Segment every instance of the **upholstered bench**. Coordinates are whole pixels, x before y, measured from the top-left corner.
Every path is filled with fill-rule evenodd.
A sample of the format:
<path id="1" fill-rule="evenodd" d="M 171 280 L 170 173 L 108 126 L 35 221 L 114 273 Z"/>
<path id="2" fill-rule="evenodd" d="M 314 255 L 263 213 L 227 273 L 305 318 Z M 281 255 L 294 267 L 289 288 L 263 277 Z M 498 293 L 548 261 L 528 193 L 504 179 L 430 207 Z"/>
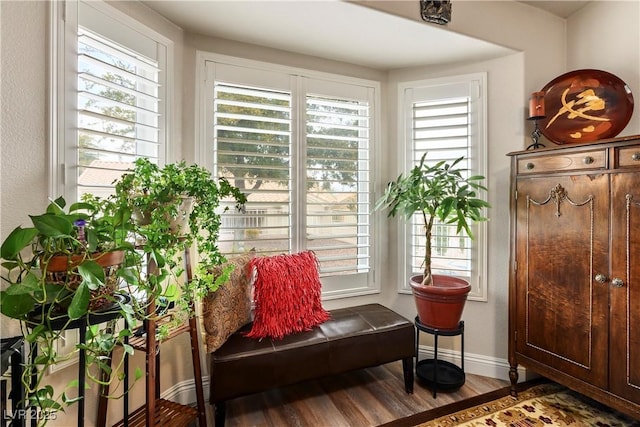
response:
<path id="1" fill-rule="evenodd" d="M 403 360 L 404 384 L 407 393 L 413 393 L 413 359 L 415 352 L 415 333 L 414 324 L 398 314 L 378 303 L 354 307 L 332 310 L 330 319 L 311 330 L 287 335 L 281 340 L 266 338 L 259 340 L 245 337 L 244 334 L 252 328 L 249 324 L 231 336 L 223 345 L 210 355 L 210 401 L 214 406 L 216 427 L 224 426 L 225 419 L 225 402 L 229 399 L 299 382 L 374 366 L 398 360 Z"/>

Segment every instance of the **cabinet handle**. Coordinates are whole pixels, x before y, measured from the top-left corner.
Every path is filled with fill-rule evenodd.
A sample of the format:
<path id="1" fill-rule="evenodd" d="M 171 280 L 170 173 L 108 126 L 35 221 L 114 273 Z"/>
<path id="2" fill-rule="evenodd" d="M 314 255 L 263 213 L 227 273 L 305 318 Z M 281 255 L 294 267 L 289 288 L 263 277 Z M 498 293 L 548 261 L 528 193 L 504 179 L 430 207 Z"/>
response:
<path id="1" fill-rule="evenodd" d="M 603 274 L 597 274 L 595 277 L 595 281 L 602 284 L 606 283 L 608 280 L 607 276 Z"/>
<path id="2" fill-rule="evenodd" d="M 640 161 L 640 152 L 635 152 L 631 157 L 633 161 Z"/>
<path id="3" fill-rule="evenodd" d="M 624 286 L 624 282 L 622 279 L 618 278 L 614 278 L 613 280 L 612 278 L 611 284 L 613 287 L 620 288 Z"/>
<path id="4" fill-rule="evenodd" d="M 530 162 L 528 163 L 527 163 L 525 167 L 526 167 L 526 169 L 530 170 L 534 168 L 534 164 Z"/>
<path id="5" fill-rule="evenodd" d="M 586 156 L 583 160 L 584 164 L 586 164 L 588 165 L 593 163 L 594 162 L 594 158 L 591 156 Z"/>

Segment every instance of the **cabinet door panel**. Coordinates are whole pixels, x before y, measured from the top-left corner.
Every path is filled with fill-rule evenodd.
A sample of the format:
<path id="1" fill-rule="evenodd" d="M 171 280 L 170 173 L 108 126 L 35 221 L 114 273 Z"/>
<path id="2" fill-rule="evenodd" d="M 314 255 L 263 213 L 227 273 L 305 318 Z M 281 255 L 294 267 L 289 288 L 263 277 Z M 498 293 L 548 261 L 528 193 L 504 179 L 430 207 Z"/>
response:
<path id="1" fill-rule="evenodd" d="M 517 311 L 517 339 L 516 348 L 518 352 L 576 377 L 600 386 L 606 386 L 607 379 L 608 315 L 608 286 L 594 281 L 595 274 L 608 274 L 609 187 L 607 174 L 552 177 L 535 177 L 519 180 L 517 184 L 517 245 L 516 249 Z"/>
<path id="2" fill-rule="evenodd" d="M 640 176 L 636 174 L 619 174 L 612 177 L 612 277 L 623 280 L 618 286 L 611 284 L 611 355 L 612 359 L 610 383 L 611 391 L 639 404 L 640 402 L 640 208 Z"/>

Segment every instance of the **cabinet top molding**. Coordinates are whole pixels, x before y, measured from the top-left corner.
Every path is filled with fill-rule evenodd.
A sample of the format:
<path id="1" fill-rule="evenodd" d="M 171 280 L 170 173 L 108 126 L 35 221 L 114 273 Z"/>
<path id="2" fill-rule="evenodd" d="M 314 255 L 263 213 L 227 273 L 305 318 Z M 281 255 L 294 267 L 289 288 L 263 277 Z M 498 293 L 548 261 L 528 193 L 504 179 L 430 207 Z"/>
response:
<path id="1" fill-rule="evenodd" d="M 533 150 L 524 150 L 514 151 L 506 154 L 510 156 L 525 154 L 535 154 L 543 152 L 551 152 L 561 150 L 566 150 L 583 149 L 587 147 L 597 147 L 598 145 L 605 144 L 620 143 L 620 145 L 625 145 L 625 143 L 638 143 L 640 140 L 640 135 L 632 135 L 606 139 L 585 143 L 578 143 L 567 145 L 556 145 L 544 148 Z"/>

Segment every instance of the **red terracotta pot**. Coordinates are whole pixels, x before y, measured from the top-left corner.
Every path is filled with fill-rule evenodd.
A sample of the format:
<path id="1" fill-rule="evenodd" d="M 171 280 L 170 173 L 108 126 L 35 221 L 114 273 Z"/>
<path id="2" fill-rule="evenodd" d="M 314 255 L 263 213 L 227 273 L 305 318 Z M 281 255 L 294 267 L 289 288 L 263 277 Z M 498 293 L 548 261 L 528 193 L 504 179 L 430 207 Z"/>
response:
<path id="1" fill-rule="evenodd" d="M 124 262 L 124 251 L 120 250 L 119 251 L 115 251 L 100 253 L 93 253 L 89 256 L 77 255 L 73 255 L 69 256 L 65 255 L 54 255 L 50 260 L 47 267 L 47 273 L 64 272 L 74 269 L 85 260 L 92 260 L 102 267 L 118 266 Z"/>
<path id="2" fill-rule="evenodd" d="M 113 296 L 117 287 L 118 281 L 116 274 L 119 267 L 124 261 L 124 251 L 119 250 L 110 252 L 98 253 L 93 253 L 88 257 L 80 255 L 54 255 L 49 261 L 45 273 L 48 284 L 56 284 L 67 289 L 69 291 L 74 290 L 78 287 L 82 280 L 77 271 L 77 267 L 84 261 L 89 259 L 97 263 L 104 270 L 105 278 L 105 285 L 95 290 L 91 290 L 89 308 L 91 310 L 96 310 L 111 300 L 109 298 Z M 65 300 L 58 303 L 59 311 L 66 311 L 72 298 L 68 296 Z"/>
<path id="3" fill-rule="evenodd" d="M 471 285 L 465 280 L 451 276 L 439 275 L 433 275 L 433 286 L 425 286 L 421 284 L 422 279 L 422 275 L 417 275 L 410 278 L 410 285 L 412 289 L 420 322 L 431 328 L 443 330 L 449 330 L 457 328 L 461 318 L 467 296 L 471 289 Z"/>

